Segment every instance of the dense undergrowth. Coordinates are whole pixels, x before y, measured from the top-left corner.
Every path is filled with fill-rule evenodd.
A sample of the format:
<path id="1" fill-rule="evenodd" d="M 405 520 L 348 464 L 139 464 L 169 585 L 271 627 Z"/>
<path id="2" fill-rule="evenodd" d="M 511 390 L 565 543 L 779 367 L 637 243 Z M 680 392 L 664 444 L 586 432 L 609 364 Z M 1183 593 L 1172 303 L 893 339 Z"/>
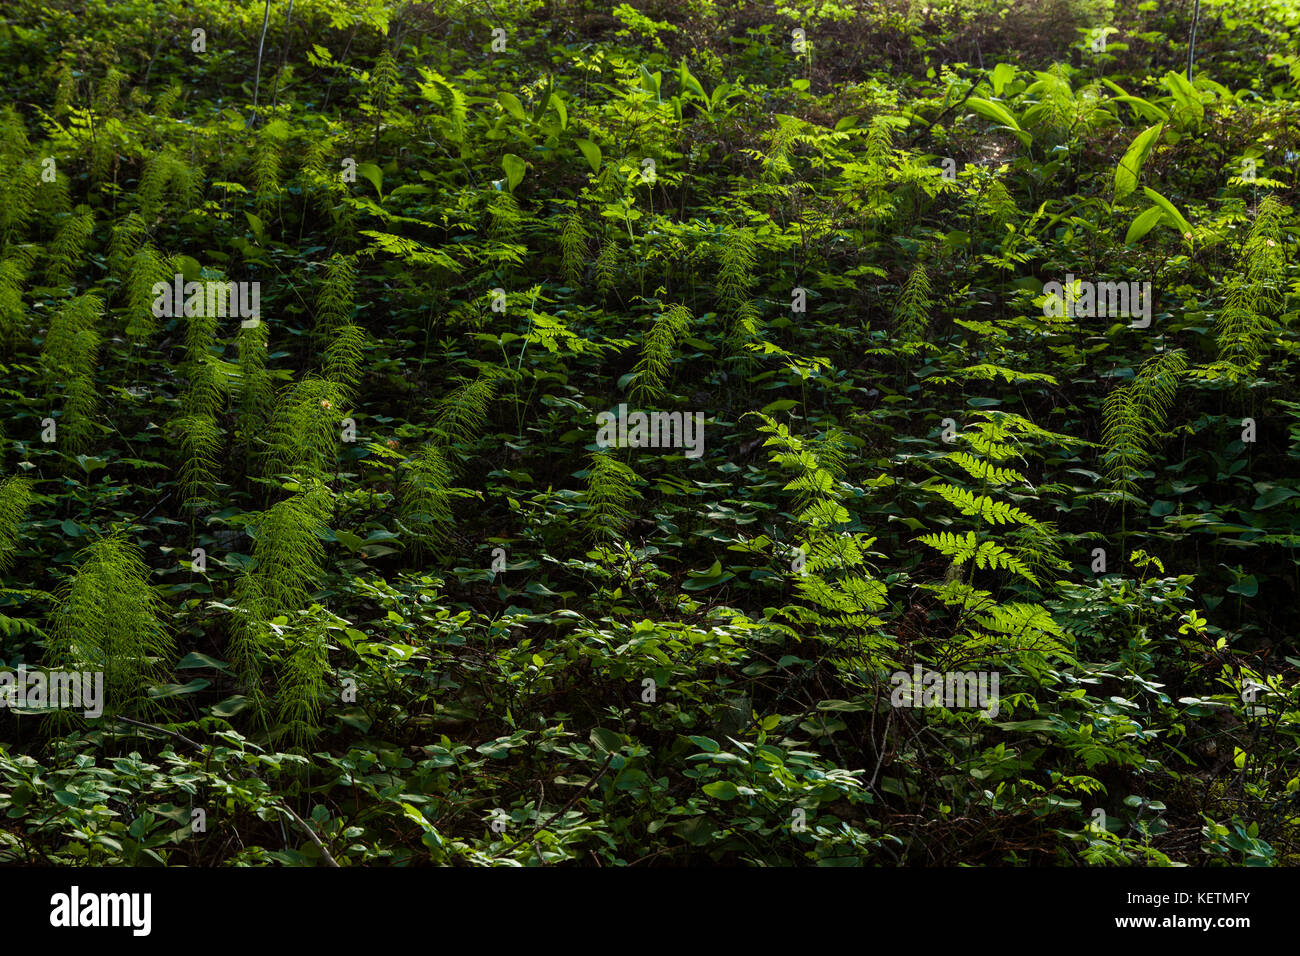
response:
<path id="1" fill-rule="evenodd" d="M 1300 6 L 1282 2 L 1203 2 L 1191 57 L 1192 3 L 795 2 L 234 2 L 14 0 L 0 27 L 6 93 L 0 118 L 0 323 L 5 481 L 0 486 L 3 664 L 104 671 L 107 707 L 101 718 L 9 708 L 0 718 L 0 861 L 37 863 L 148 864 L 1288 864 L 1300 854 L 1300 657 L 1292 627 L 1300 588 L 1297 189 L 1300 165 Z M 598 415 L 621 409 L 702 417 L 697 447 L 600 447 Z M 897 706 L 896 671 L 996 673 L 996 707 Z M 184 281 L 258 283 L 257 315 L 216 316 L 159 300 L 178 273 Z M 1070 281 L 1135 285 L 1132 317 L 1062 307 Z"/>

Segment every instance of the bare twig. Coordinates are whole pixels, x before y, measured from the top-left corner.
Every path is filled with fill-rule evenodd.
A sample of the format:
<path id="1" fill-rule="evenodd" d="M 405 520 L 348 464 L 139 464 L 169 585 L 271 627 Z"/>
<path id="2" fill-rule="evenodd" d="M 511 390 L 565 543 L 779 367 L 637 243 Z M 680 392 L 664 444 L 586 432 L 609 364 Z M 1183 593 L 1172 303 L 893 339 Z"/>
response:
<path id="1" fill-rule="evenodd" d="M 250 126 L 254 125 L 256 120 L 259 89 L 260 85 L 260 72 L 262 63 L 264 44 L 269 22 L 269 17 L 271 0 L 266 0 L 264 11 L 264 21 L 259 41 L 256 65 L 254 95 L 252 109 L 250 116 Z"/>
<path id="2" fill-rule="evenodd" d="M 205 749 L 205 745 L 199 743 L 178 732 L 153 724 L 135 720 L 130 718 L 118 715 L 114 718 L 126 723 L 167 734 L 178 739 L 192 748 L 201 751 Z"/>
<path id="3" fill-rule="evenodd" d="M 528 842 L 536 835 L 569 810 L 577 800 L 583 796 L 606 772 L 615 754 L 611 752 L 607 757 L 604 763 L 595 775 L 560 809 L 522 838 L 499 852 L 493 855 L 492 859 L 497 859 L 519 846 Z"/>
<path id="4" fill-rule="evenodd" d="M 275 808 L 290 817 L 307 835 L 320 851 L 327 865 L 332 867 L 339 868 L 338 864 L 310 825 L 288 806 L 281 804 Z M 192 748 L 201 751 L 206 751 L 207 747 L 177 732 L 157 725 L 136 720 L 121 715 L 115 718 L 126 723 L 160 732 L 175 737 Z"/>
<path id="5" fill-rule="evenodd" d="M 284 66 L 286 56 L 290 41 L 291 20 L 294 0 L 290 0 L 286 15 L 284 40 L 282 44 L 280 60 L 275 77 L 271 109 L 273 115 L 278 102 L 279 82 Z"/>
<path id="6" fill-rule="evenodd" d="M 313 828 L 309 825 L 287 805 L 281 805 L 276 808 L 289 816 L 308 836 L 320 851 L 328 866 L 338 868 L 339 866 L 330 853 L 328 849 L 316 834 Z"/>
<path id="7" fill-rule="evenodd" d="M 956 103 L 948 107 L 938 114 L 931 122 L 908 141 L 907 147 L 910 148 L 945 116 L 965 103 L 979 84 L 981 78 L 977 77 L 971 84 L 963 97 Z"/>

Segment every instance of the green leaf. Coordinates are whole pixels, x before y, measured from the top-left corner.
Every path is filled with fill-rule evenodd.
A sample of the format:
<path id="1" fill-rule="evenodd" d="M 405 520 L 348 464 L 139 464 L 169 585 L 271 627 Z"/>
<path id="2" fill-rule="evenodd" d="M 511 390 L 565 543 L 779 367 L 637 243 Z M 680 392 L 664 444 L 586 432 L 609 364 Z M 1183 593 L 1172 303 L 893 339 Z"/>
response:
<path id="1" fill-rule="evenodd" d="M 699 591 L 714 587 L 734 578 L 734 574 L 724 572 L 719 560 L 716 560 L 708 570 L 702 572 L 692 571 L 687 572 L 689 580 L 682 582 L 682 589 L 689 591 Z"/>
<path id="2" fill-rule="evenodd" d="M 549 98 L 549 105 L 554 108 L 560 121 L 561 130 L 567 129 L 568 117 L 567 112 L 567 108 L 562 98 L 557 93 L 552 93 Z"/>
<path id="3" fill-rule="evenodd" d="M 218 717 L 227 718 L 237 714 L 249 706 L 249 699 L 242 695 L 234 695 L 214 705 L 210 709 L 211 714 Z"/>
<path id="4" fill-rule="evenodd" d="M 176 669 L 212 668 L 229 672 L 229 664 L 197 651 L 196 651 L 188 654 L 176 665 Z"/>
<path id="5" fill-rule="evenodd" d="M 996 723 L 993 725 L 1004 730 L 1029 732 L 1040 731 L 1055 731 L 1061 729 L 1050 720 L 1042 719 L 1032 719 L 1028 720 Z"/>
<path id="6" fill-rule="evenodd" d="M 1163 129 L 1163 124 L 1157 124 L 1146 129 L 1135 138 L 1116 167 L 1114 184 L 1115 202 L 1119 201 L 1134 191 L 1137 187 L 1140 171 L 1154 144 Z"/>
<path id="7" fill-rule="evenodd" d="M 602 160 L 602 154 L 600 148 L 589 140 L 580 138 L 576 140 L 576 144 L 590 165 L 594 173 L 599 173 Z"/>
<path id="8" fill-rule="evenodd" d="M 1297 492 L 1293 489 L 1278 485 L 1271 485 L 1266 487 L 1253 503 L 1252 510 L 1262 510 L 1273 507 L 1285 500 L 1297 496 Z M 1261 487 L 1257 485 L 1257 490 Z"/>
<path id="9" fill-rule="evenodd" d="M 525 161 L 513 153 L 506 153 L 502 159 L 502 164 L 507 176 L 507 185 L 508 191 L 513 192 L 515 188 L 522 180 L 526 167 Z"/>
<path id="10" fill-rule="evenodd" d="M 198 281 L 201 277 L 202 267 L 198 261 L 187 255 L 182 255 L 173 256 L 173 261 L 185 280 L 188 281 Z"/>
<path id="11" fill-rule="evenodd" d="M 596 749 L 605 754 L 617 753 L 623 745 L 622 737 L 612 731 L 604 728 L 596 728 L 591 731 L 589 739 Z"/>
<path id="12" fill-rule="evenodd" d="M 707 571 L 702 572 L 692 571 L 687 571 L 689 577 L 696 578 L 716 578 L 722 574 L 722 569 L 720 560 L 716 560 Z"/>
<path id="13" fill-rule="evenodd" d="M 717 781 L 703 786 L 703 792 L 712 797 L 719 800 L 728 801 L 734 799 L 738 794 L 738 790 L 735 784 L 728 781 Z"/>
<path id="14" fill-rule="evenodd" d="M 366 543 L 358 535 L 344 530 L 334 532 L 338 542 L 351 551 L 356 551 Z"/>
<path id="15" fill-rule="evenodd" d="M 687 90 L 696 94 L 707 103 L 708 98 L 703 87 L 689 69 L 684 58 L 682 58 L 679 68 L 679 81 L 683 90 Z"/>
<path id="16" fill-rule="evenodd" d="M 1136 217 L 1130 226 L 1125 238 L 1125 244 L 1130 245 L 1138 241 L 1142 238 L 1164 218 L 1165 214 L 1163 209 L 1158 206 L 1152 206 Z"/>
<path id="17" fill-rule="evenodd" d="M 508 92 L 502 91 L 498 96 L 498 102 L 511 116 L 520 121 L 526 120 L 526 114 L 520 101 L 517 97 Z"/>
<path id="18" fill-rule="evenodd" d="M 1238 582 L 1227 588 L 1228 592 L 1240 595 L 1248 598 L 1256 596 L 1259 590 L 1259 584 L 1255 575 L 1249 575 L 1237 581 Z"/>
<path id="19" fill-rule="evenodd" d="M 1168 112 L 1140 97 L 1128 95 L 1121 95 L 1113 98 L 1117 102 L 1122 102 L 1129 105 L 1146 120 L 1155 122 L 1164 123 L 1169 120 Z"/>
<path id="20" fill-rule="evenodd" d="M 817 709 L 821 711 L 842 712 L 857 712 L 864 711 L 868 709 L 865 704 L 852 702 L 843 700 L 831 699 L 822 701 L 817 704 Z"/>
<path id="21" fill-rule="evenodd" d="M 659 96 L 661 74 L 657 72 L 653 74 L 642 64 L 639 67 L 642 88 L 651 93 Z"/>
<path id="22" fill-rule="evenodd" d="M 1199 128 L 1204 115 L 1204 106 L 1199 96 L 1182 72 L 1170 71 L 1163 80 L 1176 104 L 1172 116 L 1181 128 Z"/>
<path id="23" fill-rule="evenodd" d="M 1005 107 L 998 103 L 972 96 L 966 103 L 978 114 L 996 122 L 1013 131 L 1024 146 L 1029 147 L 1033 141 L 1030 134 L 1021 129 L 1013 114 Z"/>
<path id="24" fill-rule="evenodd" d="M 378 166 L 372 163 L 366 162 L 357 165 L 356 169 L 357 173 L 363 177 L 373 185 L 378 195 L 382 200 L 382 180 L 383 176 L 382 171 Z"/>
<path id="25" fill-rule="evenodd" d="M 211 681 L 204 678 L 197 678 L 183 685 L 171 684 L 151 687 L 148 692 L 150 697 L 154 699 L 163 699 L 195 693 L 211 685 Z"/>
<path id="26" fill-rule="evenodd" d="M 1193 227 L 1170 201 L 1154 190 L 1148 187 L 1143 187 L 1143 191 L 1148 197 L 1165 211 L 1178 226 L 1182 236 L 1193 233 Z"/>
<path id="27" fill-rule="evenodd" d="M 1016 72 L 1016 66 L 1006 63 L 998 63 L 990 73 L 990 78 L 992 83 L 994 95 L 1000 96 L 1003 90 L 1010 81 L 1014 79 Z"/>

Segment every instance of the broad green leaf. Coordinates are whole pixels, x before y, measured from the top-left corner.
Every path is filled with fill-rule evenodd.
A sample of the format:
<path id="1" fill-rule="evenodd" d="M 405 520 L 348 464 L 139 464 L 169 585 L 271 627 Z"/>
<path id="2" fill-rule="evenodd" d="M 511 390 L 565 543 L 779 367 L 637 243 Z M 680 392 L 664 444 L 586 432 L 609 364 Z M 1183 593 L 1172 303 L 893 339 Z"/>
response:
<path id="1" fill-rule="evenodd" d="M 1130 245 L 1140 240 L 1166 216 L 1164 210 L 1158 206 L 1152 206 L 1136 217 L 1130 226 L 1125 238 L 1125 244 Z"/>
<path id="2" fill-rule="evenodd" d="M 373 185 L 382 200 L 382 180 L 383 176 L 382 171 L 378 166 L 373 163 L 366 162 L 364 163 L 359 163 L 356 168 L 357 173 L 367 180 Z"/>
<path id="3" fill-rule="evenodd" d="M 575 140 L 576 144 L 588 162 L 592 169 L 593 173 L 599 173 L 602 159 L 602 154 L 600 148 L 594 143 L 589 140 L 580 138 Z"/>
<path id="4" fill-rule="evenodd" d="M 639 68 L 641 83 L 643 89 L 658 96 L 660 88 L 661 77 L 661 73 L 657 72 L 653 74 L 646 68 L 644 64 L 640 64 Z"/>
<path id="5" fill-rule="evenodd" d="M 738 794 L 738 790 L 735 784 L 728 781 L 716 781 L 703 786 L 703 792 L 712 797 L 719 800 L 726 801 L 734 799 Z"/>
<path id="6" fill-rule="evenodd" d="M 1163 124 L 1158 124 L 1145 130 L 1135 138 L 1116 167 L 1114 185 L 1114 199 L 1117 203 L 1137 188 L 1140 171 L 1154 144 L 1163 129 Z"/>
<path id="7" fill-rule="evenodd" d="M 604 728 L 596 728 L 591 731 L 589 738 L 598 751 L 605 754 L 616 753 L 620 750 L 623 744 L 622 738 L 611 730 Z"/>
<path id="8" fill-rule="evenodd" d="M 526 114 L 521 102 L 514 94 L 502 90 L 498 95 L 498 102 L 503 108 L 507 112 L 517 120 L 522 121 L 526 120 Z"/>
<path id="9" fill-rule="evenodd" d="M 1170 201 L 1154 190 L 1148 187 L 1143 187 L 1144 193 L 1165 211 L 1178 226 L 1181 234 L 1185 237 L 1193 233 L 1193 227 Z"/>
<path id="10" fill-rule="evenodd" d="M 1016 76 L 1016 66 L 1006 63 L 998 63 L 989 74 L 995 96 L 1000 96 L 1007 85 Z"/>
<path id="11" fill-rule="evenodd" d="M 1172 113 L 1173 120 L 1182 128 L 1199 128 L 1204 115 L 1204 106 L 1195 90 L 1181 72 L 1171 71 L 1164 77 L 1163 83 L 1170 91 L 1176 105 Z"/>
<path id="12" fill-rule="evenodd" d="M 502 166 L 506 173 L 508 191 L 513 192 L 522 180 L 526 167 L 525 161 L 515 154 L 507 153 L 502 157 Z"/>
<path id="13" fill-rule="evenodd" d="M 551 93 L 549 100 L 550 106 L 554 108 L 560 121 L 561 129 L 567 129 L 568 116 L 567 113 L 567 108 L 562 98 L 556 93 Z"/>
<path id="14" fill-rule="evenodd" d="M 696 94 L 707 102 L 708 98 L 702 86 L 689 69 L 684 58 L 682 58 L 679 68 L 679 82 L 682 88 Z"/>
<path id="15" fill-rule="evenodd" d="M 976 97 L 972 97 L 967 100 L 967 104 L 977 113 L 985 118 L 1001 124 L 1014 132 L 1024 146 L 1029 147 L 1033 141 L 1030 134 L 1020 128 L 1018 121 L 1007 108 L 998 103 Z"/>
<path id="16" fill-rule="evenodd" d="M 176 669 L 213 668 L 224 671 L 229 671 L 229 664 L 202 653 L 195 651 L 188 654 L 176 665 Z"/>
<path id="17" fill-rule="evenodd" d="M 1113 97 L 1116 102 L 1122 102 L 1128 104 L 1144 119 L 1150 122 L 1164 123 L 1169 121 L 1169 113 L 1155 104 L 1140 97 L 1127 95 Z"/>
<path id="18" fill-rule="evenodd" d="M 148 693 L 151 698 L 158 699 L 167 698 L 195 693 L 211 685 L 211 681 L 204 678 L 197 678 L 183 685 L 173 684 L 167 684 L 150 688 Z"/>

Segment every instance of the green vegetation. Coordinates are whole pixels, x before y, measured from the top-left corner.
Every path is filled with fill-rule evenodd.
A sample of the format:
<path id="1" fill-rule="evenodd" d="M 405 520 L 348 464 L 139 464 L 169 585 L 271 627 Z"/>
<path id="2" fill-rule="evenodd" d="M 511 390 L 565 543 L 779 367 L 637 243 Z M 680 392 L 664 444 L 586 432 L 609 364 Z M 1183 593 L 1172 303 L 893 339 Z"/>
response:
<path id="1" fill-rule="evenodd" d="M 132 865 L 1288 865 L 1300 862 L 1300 649 L 1291 630 L 1300 596 L 1300 4 L 1275 0 L 636 1 L 10 0 L 0 22 L 6 93 L 0 108 L 0 664 L 103 673 L 103 714 L 12 698 L 0 713 L 0 863 Z"/>

